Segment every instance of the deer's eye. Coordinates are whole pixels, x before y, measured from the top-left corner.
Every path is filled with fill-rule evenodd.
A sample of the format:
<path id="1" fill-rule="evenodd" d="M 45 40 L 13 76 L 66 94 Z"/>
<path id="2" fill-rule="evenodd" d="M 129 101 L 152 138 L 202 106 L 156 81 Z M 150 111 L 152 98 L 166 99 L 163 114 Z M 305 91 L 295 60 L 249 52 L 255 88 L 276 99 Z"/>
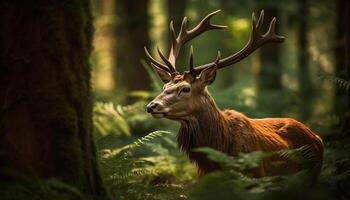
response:
<path id="1" fill-rule="evenodd" d="M 190 92 L 190 87 L 184 87 L 180 90 L 179 94 L 183 93 L 181 92 L 186 93 Z"/>

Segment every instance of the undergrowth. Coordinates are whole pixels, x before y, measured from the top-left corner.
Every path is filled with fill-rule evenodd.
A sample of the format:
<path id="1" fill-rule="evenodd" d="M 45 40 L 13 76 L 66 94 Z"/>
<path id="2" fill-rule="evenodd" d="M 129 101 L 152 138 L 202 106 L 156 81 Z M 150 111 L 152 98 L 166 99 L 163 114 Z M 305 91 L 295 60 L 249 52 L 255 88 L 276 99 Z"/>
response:
<path id="1" fill-rule="evenodd" d="M 176 142 L 176 132 L 179 127 L 167 120 L 154 120 L 149 117 L 144 110 L 146 103 L 161 88 L 154 76 L 153 92 L 138 91 L 131 94 L 141 99 L 136 103 L 129 106 L 114 105 L 110 103 L 99 103 L 95 105 L 94 123 L 96 128 L 95 134 L 100 154 L 99 159 L 106 184 L 113 199 L 137 200 L 153 199 L 157 200 L 170 199 L 219 200 L 234 199 L 242 200 L 305 199 L 325 200 L 332 199 L 346 200 L 350 198 L 350 160 L 349 156 L 350 150 L 350 139 L 334 141 L 325 141 L 325 153 L 322 171 L 317 181 L 311 180 L 307 169 L 293 175 L 258 178 L 251 178 L 245 171 L 257 167 L 262 159 L 278 154 L 280 156 L 297 161 L 303 165 L 308 166 L 314 157 L 307 145 L 298 149 L 275 152 L 254 152 L 233 157 L 209 148 L 200 148 L 195 150 L 207 154 L 208 158 L 222 165 L 222 170 L 207 175 L 200 179 L 197 178 L 195 165 L 188 160 L 178 149 Z M 219 106 L 231 107 L 228 102 L 234 102 L 237 110 L 251 112 L 253 105 L 255 114 L 266 112 L 249 102 L 255 102 L 255 96 L 248 96 L 244 97 L 234 94 L 242 92 L 239 88 L 228 88 L 221 94 L 213 94 L 220 97 L 218 102 Z M 349 91 L 349 82 L 335 78 L 324 78 L 333 82 L 346 91 Z M 292 103 L 290 94 L 279 93 L 274 95 L 281 96 Z M 319 116 L 318 121 L 325 120 Z M 320 127 L 326 130 L 330 127 Z M 149 134 L 143 134 L 150 129 Z M 164 129 L 169 131 L 159 131 Z"/>
<path id="2" fill-rule="evenodd" d="M 120 124 L 110 125 L 107 133 L 96 132 L 100 134 L 98 142 L 100 149 L 100 161 L 106 184 L 113 199 L 198 199 L 202 200 L 209 199 L 295 199 L 303 198 L 314 199 L 349 199 L 350 194 L 346 188 L 350 188 L 350 160 L 348 156 L 350 151 L 350 141 L 339 141 L 326 144 L 325 158 L 322 172 L 317 183 L 311 184 L 307 171 L 303 171 L 293 175 L 258 178 L 253 178 L 242 172 L 246 170 L 256 167 L 261 160 L 277 153 L 281 156 L 298 161 L 306 165 L 312 158 L 308 146 L 297 149 L 270 153 L 262 152 L 254 152 L 247 154 L 240 154 L 237 158 L 209 148 L 202 148 L 195 150 L 207 154 L 208 158 L 222 165 L 223 170 L 208 175 L 201 179 L 197 178 L 195 166 L 184 156 L 179 152 L 175 139 L 175 133 L 166 131 L 155 131 L 139 138 L 126 134 L 124 130 L 131 130 L 128 117 L 132 118 L 131 111 L 122 107 L 117 107 L 111 104 L 103 106 L 97 103 L 98 107 L 95 111 L 100 112 L 100 115 L 96 115 L 95 121 L 102 123 L 126 123 L 121 125 L 130 127 L 117 128 Z M 106 148 L 103 143 L 109 134 L 114 134 L 121 140 L 130 142 L 111 148 Z M 117 111 L 123 120 L 110 120 L 108 116 L 112 114 L 116 116 Z M 138 123 L 143 123 L 141 119 Z M 126 136 L 130 140 L 125 140 Z M 149 122 L 146 116 L 145 120 Z"/>

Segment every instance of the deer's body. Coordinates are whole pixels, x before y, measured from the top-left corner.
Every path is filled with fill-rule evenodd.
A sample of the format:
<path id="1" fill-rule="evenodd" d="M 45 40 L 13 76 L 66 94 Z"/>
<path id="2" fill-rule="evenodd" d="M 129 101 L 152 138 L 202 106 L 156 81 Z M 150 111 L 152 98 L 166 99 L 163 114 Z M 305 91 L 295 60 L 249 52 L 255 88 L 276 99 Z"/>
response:
<path id="1" fill-rule="evenodd" d="M 167 59 L 158 48 L 158 52 L 164 63 L 160 63 L 150 55 L 145 47 L 146 54 L 151 61 L 151 65 L 165 84 L 164 89 L 156 98 L 147 105 L 147 112 L 158 118 L 163 117 L 181 122 L 181 126 L 178 136 L 178 143 L 180 147 L 189 157 L 192 161 L 196 162 L 199 169 L 199 175 L 203 175 L 214 170 L 220 169 L 218 165 L 208 160 L 203 154 L 191 150 L 198 147 L 210 147 L 233 156 L 254 151 L 265 151 L 270 152 L 285 149 L 293 149 L 308 145 L 314 155 L 312 171 L 317 176 L 321 168 L 323 156 L 323 147 L 322 140 L 306 126 L 296 120 L 284 118 L 251 119 L 242 114 L 233 110 L 219 111 L 206 87 L 214 81 L 218 69 L 237 63 L 265 44 L 270 43 L 283 42 L 284 37 L 275 34 L 275 18 L 271 20 L 268 31 L 263 34 L 262 29 L 264 15 L 262 11 L 257 22 L 253 13 L 252 30 L 249 41 L 243 49 L 236 53 L 220 60 L 220 54 L 214 62 L 194 67 L 192 47 L 190 57 L 189 70 L 182 75 L 176 70 L 175 63 L 181 48 L 188 41 L 208 30 L 226 28 L 223 26 L 210 24 L 210 18 L 219 11 L 207 15 L 194 29 L 187 30 L 187 21 L 185 17 L 177 37 L 171 22 L 170 28 L 172 41 L 169 57 Z M 262 160 L 258 168 L 249 172 L 258 177 L 268 175 L 280 175 L 300 170 L 301 166 L 288 160 L 281 165 L 274 165 L 275 161 L 280 161 L 284 158 L 276 156 Z"/>
<path id="2" fill-rule="evenodd" d="M 303 124 L 293 119 L 287 118 L 278 118 L 250 119 L 243 114 L 232 110 L 221 111 L 216 107 L 213 99 L 209 96 L 207 106 L 198 112 L 196 116 L 181 121 L 181 126 L 177 140 L 180 147 L 189 157 L 193 161 L 197 164 L 200 177 L 219 168 L 216 164 L 210 161 L 204 155 L 192 151 L 192 149 L 200 147 L 210 147 L 214 149 L 219 150 L 233 156 L 237 156 L 239 152 L 246 153 L 257 151 L 263 151 L 270 152 L 285 149 L 293 149 L 301 147 L 309 144 L 316 158 L 315 161 L 314 174 L 318 174 L 321 166 L 323 154 L 323 147 L 322 140 L 307 127 Z M 269 175 L 278 175 L 295 172 L 301 169 L 300 166 L 290 162 L 282 165 L 274 165 L 273 162 L 282 160 L 276 156 L 275 158 L 267 159 L 262 162 L 259 168 L 252 172 L 254 176 L 259 177 Z"/>

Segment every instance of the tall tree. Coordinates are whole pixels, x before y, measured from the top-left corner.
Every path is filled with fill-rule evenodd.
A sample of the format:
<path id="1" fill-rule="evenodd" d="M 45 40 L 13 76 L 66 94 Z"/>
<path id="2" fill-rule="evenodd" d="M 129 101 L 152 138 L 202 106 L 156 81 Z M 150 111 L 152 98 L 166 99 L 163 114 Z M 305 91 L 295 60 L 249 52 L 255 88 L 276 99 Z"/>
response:
<path id="1" fill-rule="evenodd" d="M 266 90 L 278 90 L 282 88 L 281 77 L 281 71 L 280 56 L 281 44 L 270 44 L 260 50 L 261 64 L 259 76 L 259 89 L 263 91 Z M 273 17 L 279 18 L 279 11 L 277 7 L 270 5 L 263 6 L 265 17 L 264 21 L 271 21 Z M 268 23 L 264 24 L 266 31 L 268 28 Z M 279 33 L 278 26 L 275 32 Z"/>
<path id="2" fill-rule="evenodd" d="M 299 16 L 298 42 L 297 40 L 298 46 L 298 68 L 299 88 L 300 96 L 302 100 L 300 103 L 300 112 L 302 120 L 309 120 L 311 113 L 311 107 L 312 87 L 312 83 L 310 77 L 309 61 L 308 46 L 308 40 L 307 35 L 308 29 L 309 9 L 308 0 L 299 0 L 298 3 L 299 11 L 298 18 Z"/>
<path id="3" fill-rule="evenodd" d="M 117 67 L 115 70 L 115 79 L 117 83 L 116 86 L 117 88 L 124 84 L 127 90 L 141 90 L 150 88 L 150 81 L 144 68 L 141 64 L 141 59 L 145 57 L 143 46 L 148 46 L 149 40 L 148 33 L 149 35 L 149 25 L 148 8 L 149 0 L 141 0 L 136 3 L 134 1 L 126 0 L 116 0 L 116 12 L 117 18 L 116 35 L 117 45 L 116 49 Z"/>
<path id="4" fill-rule="evenodd" d="M 346 0 L 338 0 L 337 5 L 337 31 L 336 40 L 339 45 L 335 50 L 336 65 L 335 74 L 338 77 L 350 81 L 350 24 L 349 26 L 350 20 L 350 2 Z M 342 124 L 342 135 L 349 137 L 350 135 L 350 91 L 345 91 L 340 88 L 336 89 L 335 104 L 335 110 L 338 115 L 343 119 Z"/>
<path id="5" fill-rule="evenodd" d="M 169 21 L 172 20 L 174 24 L 174 27 L 180 27 L 181 25 L 182 20 L 185 15 L 186 6 L 187 4 L 187 0 L 180 0 L 176 1 L 168 0 L 168 9 Z"/>
<path id="6" fill-rule="evenodd" d="M 168 0 L 167 6 L 168 14 L 168 23 L 169 25 L 171 21 L 173 21 L 173 25 L 178 34 L 178 32 L 181 26 L 182 21 L 184 16 L 186 16 L 185 14 L 188 1 L 186 0 L 178 0 L 176 1 L 172 0 Z M 180 67 L 186 66 L 187 64 L 188 57 L 188 53 L 185 53 L 185 56 L 179 56 L 178 63 L 176 64 Z M 168 29 L 168 41 L 170 41 L 166 44 L 169 44 L 168 49 L 172 48 L 170 46 L 170 44 L 171 39 L 170 36 L 171 36 L 170 29 Z M 185 46 L 183 51 L 179 53 L 186 52 L 187 52 L 187 47 Z"/>
<path id="7" fill-rule="evenodd" d="M 7 198 L 10 199 L 73 199 L 101 199 L 107 196 L 100 177 L 96 159 L 95 147 L 92 135 L 92 101 L 90 85 L 90 71 L 88 62 L 91 49 L 92 31 L 92 26 L 89 1 L 78 0 L 68 1 L 4 1 L 0 2 L 1 11 L 0 24 L 0 134 L 0 161 L 1 165 L 0 182 L 1 198 L 6 199 L 4 193 L 15 196 Z M 76 188 L 81 192 L 74 198 L 68 198 L 63 191 L 77 191 L 63 186 L 56 192 L 46 184 L 44 189 L 36 188 L 33 181 L 38 179 L 43 180 L 54 179 Z M 28 177 L 24 180 L 34 180 L 26 185 L 26 189 L 19 187 L 10 187 L 11 183 L 24 179 L 22 177 Z M 55 187 L 62 184 L 55 184 Z"/>
<path id="8" fill-rule="evenodd" d="M 274 104 L 274 106 L 270 106 L 271 104 L 271 95 L 277 95 L 282 89 L 282 82 L 281 78 L 282 70 L 282 66 L 280 62 L 281 50 L 281 44 L 269 44 L 260 49 L 260 67 L 257 74 L 258 92 L 260 93 L 258 101 L 258 106 L 265 112 L 269 115 L 281 116 L 283 111 L 283 104 L 279 103 Z M 266 22 L 271 21 L 275 16 L 279 20 L 281 20 L 280 15 L 278 4 L 265 3 L 261 3 L 260 8 L 264 10 L 265 17 L 264 20 Z M 282 31 L 280 31 L 280 23 L 276 23 L 276 33 L 284 35 Z M 263 30 L 267 30 L 269 25 L 268 23 L 263 23 Z"/>
<path id="9" fill-rule="evenodd" d="M 347 21 L 346 14 L 347 16 L 346 7 L 346 0 L 338 0 L 337 3 L 337 8 L 336 29 L 337 27 L 336 36 L 336 43 L 337 45 L 334 52 L 335 58 L 335 76 L 345 79 L 346 77 L 346 31 L 344 31 L 347 26 Z M 336 114 L 341 117 L 344 117 L 344 109 L 346 106 L 346 92 L 341 88 L 336 87 L 336 91 L 335 94 L 334 109 Z"/>

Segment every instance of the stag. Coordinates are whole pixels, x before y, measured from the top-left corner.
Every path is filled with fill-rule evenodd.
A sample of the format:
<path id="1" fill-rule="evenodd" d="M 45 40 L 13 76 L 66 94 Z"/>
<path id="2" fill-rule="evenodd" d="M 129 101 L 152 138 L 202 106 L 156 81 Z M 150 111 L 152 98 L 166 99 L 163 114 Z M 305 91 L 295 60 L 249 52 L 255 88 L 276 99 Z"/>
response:
<path id="1" fill-rule="evenodd" d="M 257 49 L 269 43 L 280 43 L 284 41 L 284 37 L 280 36 L 275 33 L 276 18 L 271 19 L 268 31 L 262 34 L 262 30 L 264 14 L 262 10 L 257 22 L 253 12 L 252 19 L 252 28 L 249 39 L 244 48 L 230 56 L 221 59 L 219 51 L 216 60 L 210 63 L 194 67 L 192 46 L 190 51 L 189 70 L 181 74 L 176 69 L 176 60 L 183 45 L 192 39 L 207 31 L 226 28 L 227 27 L 210 23 L 211 18 L 221 10 L 208 14 L 197 26 L 187 31 L 187 18 L 184 16 L 179 34 L 176 35 L 172 22 L 170 23 L 171 45 L 169 56 L 165 57 L 158 47 L 158 53 L 163 62 L 159 61 L 150 55 L 149 51 L 145 48 L 146 55 L 150 60 L 151 65 L 164 83 L 164 89 L 158 96 L 147 105 L 147 112 L 156 118 L 166 118 L 180 122 L 181 126 L 177 136 L 177 142 L 182 151 L 188 155 L 189 159 L 197 164 L 199 177 L 213 171 L 220 169 L 219 165 L 207 159 L 205 155 L 191 150 L 200 147 L 210 147 L 236 157 L 241 152 L 246 153 L 257 151 L 272 152 L 287 149 L 293 149 L 308 145 L 314 155 L 311 171 L 318 176 L 322 165 L 323 155 L 323 144 L 321 138 L 310 130 L 307 126 L 291 118 L 273 118 L 255 119 L 249 118 L 243 114 L 234 110 L 220 110 L 206 87 L 214 81 L 217 70 L 235 64 L 248 56 Z M 292 163 L 284 158 L 278 156 L 262 160 L 259 167 L 248 173 L 256 177 L 278 175 L 295 172 L 301 169 L 300 165 Z M 274 161 L 285 161 L 283 165 L 275 165 Z"/>

